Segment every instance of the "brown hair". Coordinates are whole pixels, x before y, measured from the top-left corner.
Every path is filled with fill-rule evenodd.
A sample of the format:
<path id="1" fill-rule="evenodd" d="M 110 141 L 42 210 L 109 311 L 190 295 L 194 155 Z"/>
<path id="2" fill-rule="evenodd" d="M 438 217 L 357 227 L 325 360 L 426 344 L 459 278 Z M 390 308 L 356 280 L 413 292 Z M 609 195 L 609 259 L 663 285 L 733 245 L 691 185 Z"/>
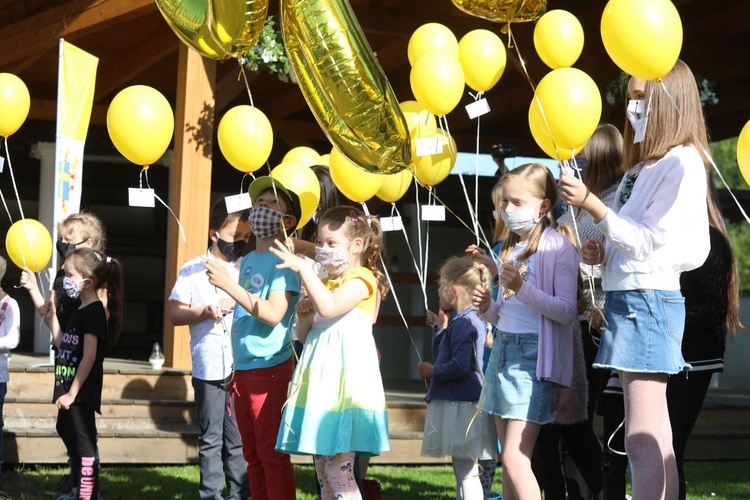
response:
<path id="1" fill-rule="evenodd" d="M 385 298 L 390 287 L 381 261 L 381 255 L 385 254 L 384 246 L 385 242 L 379 219 L 371 216 L 367 216 L 360 210 L 355 207 L 341 205 L 329 209 L 322 216 L 319 222 L 319 226 L 328 223 L 335 230 L 343 226 L 346 239 L 353 240 L 359 237 L 363 242 L 363 250 L 359 257 L 361 266 L 370 270 L 376 278 L 381 298 Z"/>
<path id="2" fill-rule="evenodd" d="M 491 290 L 491 279 L 488 270 L 484 266 L 477 263 L 468 256 L 454 256 L 448 258 L 442 265 L 439 272 L 440 279 L 449 285 L 456 285 L 465 289 L 470 296 L 477 285 L 481 285 L 485 290 Z"/>
<path id="3" fill-rule="evenodd" d="M 107 256 L 91 248 L 81 247 L 69 252 L 65 260 L 71 260 L 74 268 L 80 273 L 83 278 L 91 279 L 95 290 L 105 288 L 107 292 L 107 308 L 109 315 L 107 322 L 108 338 L 111 345 L 116 343 L 122 328 L 123 312 L 123 279 L 122 264 L 116 259 Z"/>
<path id="4" fill-rule="evenodd" d="M 519 260 L 525 260 L 536 252 L 541 235 L 545 229 L 552 225 L 552 219 L 551 210 L 558 198 L 557 184 L 551 172 L 545 165 L 536 162 L 523 165 L 512 170 L 503 175 L 499 182 L 500 186 L 510 179 L 517 178 L 522 181 L 527 192 L 536 197 L 550 200 L 550 210 L 542 216 L 540 221 L 531 231 L 527 248 L 518 256 Z M 518 242 L 520 237 L 514 233 L 509 231 L 502 220 L 497 222 L 502 225 L 503 229 L 508 235 L 501 247 L 501 260 L 505 260 Z"/>
<path id="5" fill-rule="evenodd" d="M 740 309 L 739 300 L 740 292 L 739 275 L 737 266 L 737 262 L 734 256 L 728 233 L 720 207 L 718 203 L 718 196 L 713 181 L 712 170 L 707 173 L 708 190 L 707 201 L 709 224 L 719 232 L 725 240 L 729 255 L 730 268 L 728 273 L 727 302 L 728 306 L 726 324 L 727 329 L 732 335 L 736 335 L 743 326 L 740 320 Z"/>
<path id="6" fill-rule="evenodd" d="M 675 102 L 662 90 L 660 81 L 647 81 L 645 86 L 646 102 L 646 109 L 650 108 L 648 125 L 643 141 L 638 144 L 633 144 L 634 130 L 627 119 L 624 130 L 624 159 L 623 168 L 626 170 L 641 162 L 662 158 L 668 151 L 677 146 L 695 145 L 703 158 L 705 167 L 709 169 L 710 163 L 703 150 L 708 151 L 708 136 L 698 88 L 693 74 L 688 66 L 679 59 L 670 72 L 661 80 Z"/>
<path id="7" fill-rule="evenodd" d="M 74 225 L 77 227 L 84 238 L 84 241 L 90 239 L 92 242 L 92 248 L 102 253 L 106 251 L 107 238 L 103 223 L 97 216 L 89 212 L 79 212 L 81 213 L 72 214 L 61 221 L 58 226 L 58 231 L 60 236 L 66 236 Z"/>
<path id="8" fill-rule="evenodd" d="M 586 162 L 583 174 L 583 182 L 597 197 L 606 189 L 619 183 L 622 176 L 621 166 L 623 162 L 623 139 L 618 129 L 613 125 L 604 123 L 598 126 L 592 136 L 584 147 L 582 152 Z"/>

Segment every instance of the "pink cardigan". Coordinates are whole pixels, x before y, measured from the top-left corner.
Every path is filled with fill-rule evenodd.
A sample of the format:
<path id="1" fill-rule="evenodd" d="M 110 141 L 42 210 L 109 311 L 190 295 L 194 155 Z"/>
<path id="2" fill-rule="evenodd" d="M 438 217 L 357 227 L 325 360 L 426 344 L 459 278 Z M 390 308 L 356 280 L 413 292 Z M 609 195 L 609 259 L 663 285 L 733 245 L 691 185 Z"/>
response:
<path id="1" fill-rule="evenodd" d="M 539 345 L 537 361 L 537 379 L 550 381 L 566 387 L 571 386 L 573 379 L 573 361 L 574 343 L 572 325 L 577 319 L 577 292 L 579 261 L 575 249 L 566 238 L 553 229 L 547 228 L 542 234 L 537 250 L 537 288 L 524 282 L 516 295 L 517 299 L 539 313 Z M 496 324 L 505 301 L 501 292 L 483 315 L 484 319 Z"/>

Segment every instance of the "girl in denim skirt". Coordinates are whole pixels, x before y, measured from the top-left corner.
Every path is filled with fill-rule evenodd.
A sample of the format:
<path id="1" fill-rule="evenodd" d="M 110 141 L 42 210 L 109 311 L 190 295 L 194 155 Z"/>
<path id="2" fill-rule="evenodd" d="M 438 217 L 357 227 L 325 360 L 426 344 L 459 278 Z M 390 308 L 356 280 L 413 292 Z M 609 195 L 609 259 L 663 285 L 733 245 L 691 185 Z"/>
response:
<path id="1" fill-rule="evenodd" d="M 584 208 L 590 213 L 597 227 L 606 237 L 606 243 L 590 240 L 583 245 L 582 258 L 585 264 L 604 264 L 602 287 L 607 293 L 602 339 L 594 366 L 618 371 L 622 382 L 625 407 L 625 448 L 632 467 L 633 497 L 639 499 L 672 499 L 678 496 L 678 479 L 666 398 L 667 377 L 689 368 L 681 353 L 681 343 L 685 321 L 684 299 L 680 291 L 680 273 L 699 267 L 705 260 L 710 247 L 708 223 L 706 171 L 709 165 L 707 135 L 697 86 L 693 74 L 684 62 L 679 61 L 662 82 L 646 81 L 631 76 L 628 86 L 628 122 L 625 126 L 624 166 L 628 169 L 609 208 L 573 176 L 563 175 L 560 181 L 561 197 L 571 205 Z"/>
<path id="2" fill-rule="evenodd" d="M 495 301 L 491 300 L 491 294 L 480 287 L 475 288 L 474 301 L 484 319 L 496 325 L 497 330 L 478 407 L 495 415 L 497 431 L 502 446 L 503 492 L 506 499 L 541 499 L 540 489 L 531 468 L 531 457 L 541 426 L 553 421 L 555 417 L 553 398 L 557 386 L 571 386 L 573 375 L 573 353 L 574 343 L 572 325 L 577 318 L 577 289 L 578 257 L 575 250 L 566 238 L 550 227 L 552 223 L 550 212 L 558 197 L 556 183 L 550 171 L 543 164 L 531 163 L 514 169 L 502 176 L 500 203 L 496 208 L 500 213 L 505 230 L 496 280 L 501 287 Z"/>

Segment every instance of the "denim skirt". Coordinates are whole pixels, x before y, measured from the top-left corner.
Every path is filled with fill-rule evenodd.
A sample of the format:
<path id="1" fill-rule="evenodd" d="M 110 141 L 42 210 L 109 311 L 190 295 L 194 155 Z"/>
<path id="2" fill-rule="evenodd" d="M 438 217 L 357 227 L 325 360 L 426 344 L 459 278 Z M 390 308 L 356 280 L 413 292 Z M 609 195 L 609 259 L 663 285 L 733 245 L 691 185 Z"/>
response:
<path id="1" fill-rule="evenodd" d="M 681 345 L 685 322 L 685 310 L 684 299 L 679 291 L 643 290 L 607 292 L 605 311 L 605 324 L 594 367 L 636 373 L 653 373 L 676 374 L 691 367 L 685 361 L 681 352 Z"/>
<path id="2" fill-rule="evenodd" d="M 553 401 L 556 385 L 548 381 L 538 380 L 536 376 L 536 368 L 538 349 L 538 334 L 515 334 L 496 332 L 494 344 L 485 375 L 485 383 L 477 406 L 484 411 L 505 419 L 526 421 L 541 424 L 546 424 L 554 421 L 555 413 Z"/>

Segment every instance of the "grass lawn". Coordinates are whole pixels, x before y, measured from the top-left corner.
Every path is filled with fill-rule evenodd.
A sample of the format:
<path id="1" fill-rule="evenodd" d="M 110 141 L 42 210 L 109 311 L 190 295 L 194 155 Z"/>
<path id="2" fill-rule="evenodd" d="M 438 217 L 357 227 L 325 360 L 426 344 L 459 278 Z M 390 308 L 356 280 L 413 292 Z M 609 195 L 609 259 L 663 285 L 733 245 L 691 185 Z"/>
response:
<path id="1" fill-rule="evenodd" d="M 197 466 L 186 466 L 148 467 L 105 467 L 102 473 L 103 496 L 107 500 L 132 499 L 144 500 L 155 499 L 196 499 L 199 474 Z M 384 466 L 372 465 L 368 471 L 368 478 L 379 480 L 382 488 L 382 497 L 387 500 L 440 499 L 448 500 L 455 498 L 453 473 L 449 466 Z M 688 479 L 688 500 L 750 499 L 750 461 L 735 462 L 689 462 L 685 468 Z M 0 499 L 29 500 L 51 498 L 44 495 L 45 490 L 55 486 L 66 470 L 60 468 L 32 467 L 6 470 L 6 481 L 0 484 Z M 316 498 L 314 485 L 315 475 L 311 466 L 295 466 L 298 500 L 312 500 Z M 495 489 L 501 489 L 498 480 Z"/>

